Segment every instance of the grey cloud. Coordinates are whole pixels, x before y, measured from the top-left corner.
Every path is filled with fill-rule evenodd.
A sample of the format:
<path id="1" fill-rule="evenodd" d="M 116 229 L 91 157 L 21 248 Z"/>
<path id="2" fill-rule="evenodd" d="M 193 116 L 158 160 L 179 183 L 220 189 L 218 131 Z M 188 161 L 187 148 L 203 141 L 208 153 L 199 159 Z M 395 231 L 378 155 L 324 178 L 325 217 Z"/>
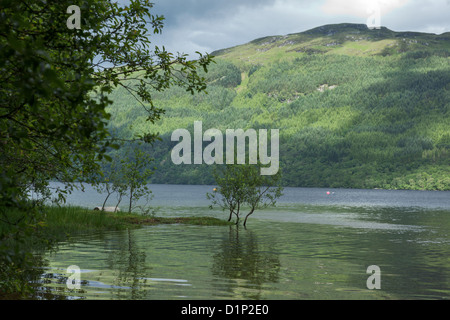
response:
<path id="1" fill-rule="evenodd" d="M 447 14 L 450 12 L 450 0 L 412 0 L 403 8 L 395 11 L 383 17 L 382 18 L 382 24 L 396 31 L 412 31 L 436 33 L 450 32 L 450 21 Z"/>
<path id="2" fill-rule="evenodd" d="M 245 43 L 260 37 L 300 32 L 320 25 L 345 22 L 356 23 L 366 23 L 366 19 L 349 14 L 335 15 L 326 14 L 321 8 L 326 0 L 317 1 L 299 0 L 154 0 L 155 4 L 153 12 L 157 14 L 163 14 L 166 18 L 163 34 L 153 39 L 157 45 L 164 44 L 168 50 L 174 52 L 178 51 L 191 54 L 196 51 L 207 52 Z M 382 17 L 381 24 L 395 31 L 448 32 L 450 28 L 447 15 L 449 11 L 449 0 L 410 0 L 407 5 L 396 9 Z"/>
<path id="3" fill-rule="evenodd" d="M 219 18 L 237 11 L 241 8 L 252 8 L 254 9 L 259 7 L 272 5 L 277 0 L 196 0 L 154 0 L 154 11 L 159 14 L 164 14 L 166 18 L 172 21 L 177 19 L 182 21 L 183 17 L 188 17 L 201 19 L 219 17 Z"/>

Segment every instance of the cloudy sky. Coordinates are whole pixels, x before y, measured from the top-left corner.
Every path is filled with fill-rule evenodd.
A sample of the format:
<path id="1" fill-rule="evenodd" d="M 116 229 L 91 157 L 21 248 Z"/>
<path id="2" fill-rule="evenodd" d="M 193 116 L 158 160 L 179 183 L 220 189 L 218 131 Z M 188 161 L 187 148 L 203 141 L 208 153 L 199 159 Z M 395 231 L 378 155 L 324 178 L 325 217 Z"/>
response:
<path id="1" fill-rule="evenodd" d="M 153 13 L 166 16 L 165 25 L 161 36 L 156 36 L 153 40 L 156 45 L 165 45 L 166 49 L 174 53 L 179 52 L 193 54 L 196 50 L 204 53 L 246 43 L 262 36 L 279 35 L 301 32 L 321 25 L 346 22 L 378 25 L 375 17 L 380 16 L 379 23 L 383 26 L 395 31 L 414 31 L 434 33 L 439 34 L 450 31 L 450 0 L 269 0 L 153 0 L 154 4 Z M 376 15 L 377 9 L 380 14 Z"/>

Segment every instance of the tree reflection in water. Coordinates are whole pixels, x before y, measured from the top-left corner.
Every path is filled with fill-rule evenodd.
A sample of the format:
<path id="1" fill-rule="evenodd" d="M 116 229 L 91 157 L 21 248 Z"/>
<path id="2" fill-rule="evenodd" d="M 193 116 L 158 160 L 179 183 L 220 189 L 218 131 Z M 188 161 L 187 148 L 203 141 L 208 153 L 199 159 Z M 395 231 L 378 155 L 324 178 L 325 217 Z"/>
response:
<path id="1" fill-rule="evenodd" d="M 143 290 L 146 282 L 146 277 L 150 268 L 146 263 L 146 254 L 144 249 L 140 248 L 136 239 L 136 234 L 129 229 L 127 233 L 124 232 L 121 240 L 116 243 L 118 247 L 110 252 L 107 259 L 108 261 L 108 266 L 110 270 L 116 270 L 117 273 L 114 277 L 114 285 L 112 289 L 113 295 L 115 295 L 117 299 L 125 299 L 138 300 L 146 298 L 147 290 Z"/>
<path id="2" fill-rule="evenodd" d="M 219 247 L 219 252 L 213 256 L 212 274 L 219 279 L 225 278 L 230 280 L 229 284 L 219 283 L 222 292 L 227 285 L 227 290 L 233 298 L 254 299 L 259 300 L 264 290 L 264 284 L 271 282 L 278 282 L 279 278 L 280 263 L 279 257 L 274 248 L 265 248 L 259 243 L 256 235 L 250 230 L 243 230 L 236 226 L 230 226 L 228 237 L 224 238 Z"/>

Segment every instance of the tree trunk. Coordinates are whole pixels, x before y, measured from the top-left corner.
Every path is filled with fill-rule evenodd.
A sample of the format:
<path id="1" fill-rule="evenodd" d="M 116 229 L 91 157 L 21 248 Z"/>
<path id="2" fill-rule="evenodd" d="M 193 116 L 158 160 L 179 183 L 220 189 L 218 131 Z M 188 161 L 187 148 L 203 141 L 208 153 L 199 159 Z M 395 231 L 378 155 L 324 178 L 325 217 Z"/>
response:
<path id="1" fill-rule="evenodd" d="M 104 211 L 104 208 L 108 199 L 112 193 L 107 192 L 109 193 L 108 194 L 105 200 L 104 201 L 103 205 L 102 206 L 102 211 Z"/>
<path id="2" fill-rule="evenodd" d="M 117 209 L 122 199 L 122 194 L 119 195 L 118 203 L 116 205 L 115 209 L 115 213 L 117 213 Z"/>
<path id="3" fill-rule="evenodd" d="M 235 213 L 236 217 L 236 225 L 237 225 L 239 221 L 240 205 L 240 201 L 238 201 L 237 210 Z"/>
<path id="4" fill-rule="evenodd" d="M 133 194 L 134 188 L 132 187 L 130 187 L 130 194 L 129 209 L 129 214 L 131 214 L 132 206 Z"/>
<path id="5" fill-rule="evenodd" d="M 252 208 L 252 209 L 247 215 L 245 218 L 244 223 L 244 227 L 246 227 L 247 220 L 250 215 L 253 214 L 254 210 L 254 208 Z"/>

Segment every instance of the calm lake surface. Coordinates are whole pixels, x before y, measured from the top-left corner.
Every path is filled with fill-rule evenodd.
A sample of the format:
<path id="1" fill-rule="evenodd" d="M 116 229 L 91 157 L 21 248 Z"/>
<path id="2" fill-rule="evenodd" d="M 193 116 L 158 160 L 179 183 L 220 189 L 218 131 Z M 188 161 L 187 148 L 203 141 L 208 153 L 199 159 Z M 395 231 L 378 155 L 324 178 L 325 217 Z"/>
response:
<path id="1" fill-rule="evenodd" d="M 450 299 L 450 192 L 322 189 L 287 188 L 276 207 L 259 211 L 249 218 L 247 229 L 234 226 L 230 227 L 173 225 L 150 226 L 137 230 L 83 234 L 61 244 L 44 258 L 48 261 L 38 285 L 38 299 L 117 299 L 188 300 L 251 299 L 263 300 L 338 299 Z M 219 210 L 208 210 L 209 203 L 205 195 L 212 190 L 210 186 L 151 185 L 154 197 L 150 203 L 155 209 L 157 216 L 211 216 L 226 219 L 227 214 Z M 77 191 L 68 197 L 67 203 L 92 208 L 102 204 L 104 197 L 88 186 L 84 192 Z M 65 283 L 71 274 L 66 270 L 71 264 L 80 267 L 81 289 L 69 289 Z M 373 265 L 380 267 L 380 289 L 368 290 L 367 281 L 371 274 L 367 274 L 367 268 Z"/>

